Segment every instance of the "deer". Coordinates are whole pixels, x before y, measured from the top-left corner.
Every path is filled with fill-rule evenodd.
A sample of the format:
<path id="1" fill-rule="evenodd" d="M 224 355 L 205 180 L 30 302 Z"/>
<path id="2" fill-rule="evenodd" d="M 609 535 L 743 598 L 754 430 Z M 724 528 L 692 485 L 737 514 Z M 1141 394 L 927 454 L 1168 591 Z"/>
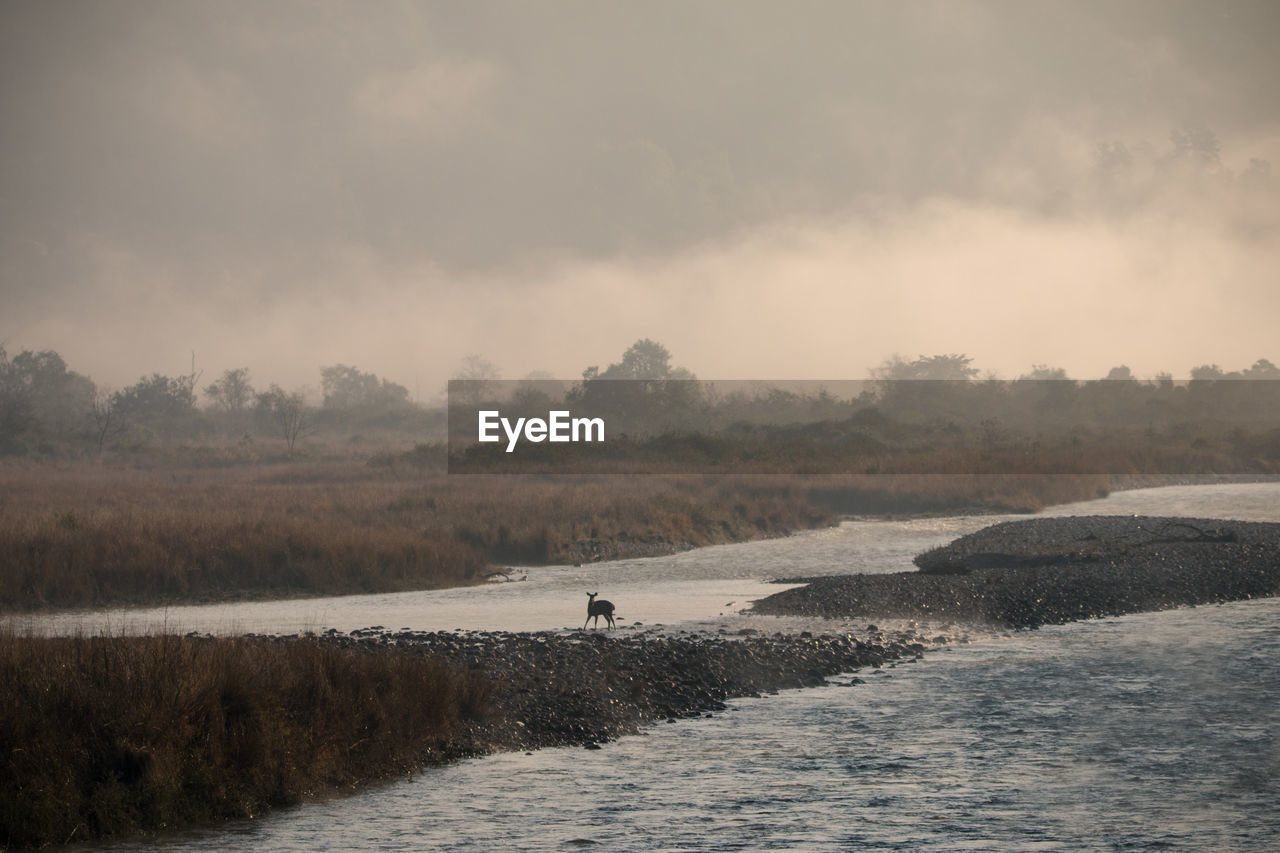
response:
<path id="1" fill-rule="evenodd" d="M 603 615 L 610 629 L 616 628 L 613 616 L 615 608 L 613 604 L 606 600 L 596 600 L 598 592 L 588 594 L 588 617 L 584 622 L 583 631 L 594 616 L 595 621 L 594 630 L 598 625 L 598 619 Z"/>

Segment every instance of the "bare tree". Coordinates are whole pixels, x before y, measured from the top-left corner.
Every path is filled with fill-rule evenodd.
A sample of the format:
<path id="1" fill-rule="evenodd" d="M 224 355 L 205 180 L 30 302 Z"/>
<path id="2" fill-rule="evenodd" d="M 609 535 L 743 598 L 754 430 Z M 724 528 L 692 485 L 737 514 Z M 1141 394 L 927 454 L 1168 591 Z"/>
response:
<path id="1" fill-rule="evenodd" d="M 293 453 L 297 440 L 302 437 L 313 434 L 315 429 L 312 419 L 312 411 L 301 392 L 287 392 L 273 384 L 269 391 L 258 396 L 258 407 L 268 418 L 276 433 L 286 440 L 289 455 Z"/>
<path id="2" fill-rule="evenodd" d="M 470 354 L 461 360 L 448 385 L 448 391 L 452 402 L 466 405 L 475 404 L 485 395 L 485 383 L 499 379 L 500 372 L 494 364 L 478 354 Z"/>
<path id="3" fill-rule="evenodd" d="M 97 451 L 100 456 L 107 441 L 122 435 L 128 430 L 128 424 L 120 403 L 120 395 L 103 389 L 96 389 L 90 401 L 90 414 L 94 427 Z"/>

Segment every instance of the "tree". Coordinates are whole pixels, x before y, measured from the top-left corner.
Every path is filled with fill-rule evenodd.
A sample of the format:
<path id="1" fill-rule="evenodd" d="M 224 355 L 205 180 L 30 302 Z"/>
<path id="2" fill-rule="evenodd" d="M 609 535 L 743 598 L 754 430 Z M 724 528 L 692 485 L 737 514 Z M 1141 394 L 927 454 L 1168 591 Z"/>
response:
<path id="1" fill-rule="evenodd" d="M 627 434 L 642 434 L 687 428 L 704 397 L 693 373 L 684 368 L 671 366 L 669 349 L 648 338 L 637 341 L 624 352 L 621 360 L 602 371 L 593 366 L 583 371 L 583 382 L 566 393 L 566 402 L 593 413 L 613 418 L 611 427 Z"/>
<path id="2" fill-rule="evenodd" d="M 978 369 L 970 366 L 972 359 L 964 354 L 949 354 L 926 357 L 922 355 L 914 361 L 908 362 L 899 355 L 887 360 L 879 367 L 871 371 L 872 378 L 883 381 L 914 380 L 970 380 L 978 374 Z"/>
<path id="3" fill-rule="evenodd" d="M 21 451 L 22 445 L 17 437 L 28 429 L 34 419 L 32 414 L 29 393 L 19 378 L 3 346 L 0 344 L 0 453 L 12 453 Z"/>
<path id="4" fill-rule="evenodd" d="M 611 365 L 605 370 L 596 374 L 593 378 L 612 380 L 657 380 L 666 379 L 687 380 L 695 378 L 693 374 L 682 368 L 672 368 L 670 361 L 671 355 L 668 349 L 659 343 L 647 338 L 637 341 L 625 351 L 620 362 Z"/>
<path id="5" fill-rule="evenodd" d="M 1256 361 L 1251 367 L 1244 371 L 1243 375 L 1247 378 L 1252 379 L 1264 379 L 1271 380 L 1280 379 L 1280 368 L 1267 359 L 1263 358 Z"/>
<path id="6" fill-rule="evenodd" d="M 96 390 L 91 401 L 90 414 L 94 429 L 94 436 L 98 453 L 100 456 L 107 441 L 122 435 L 128 430 L 128 424 L 119 407 L 119 396 L 104 390 Z"/>
<path id="7" fill-rule="evenodd" d="M 1169 138 L 1173 146 L 1171 157 L 1175 162 L 1188 163 L 1199 169 L 1207 169 L 1220 166 L 1220 145 L 1216 135 L 1208 128 L 1195 122 L 1187 122 L 1172 131 Z"/>
<path id="8" fill-rule="evenodd" d="M 491 362 L 479 354 L 470 354 L 459 362 L 458 368 L 454 372 L 452 378 L 456 380 L 471 381 L 490 381 L 499 379 L 500 373 L 497 367 Z"/>
<path id="9" fill-rule="evenodd" d="M 1125 365 L 1121 365 L 1112 368 L 1106 376 L 1106 380 L 1111 381 L 1129 381 L 1133 379 L 1132 373 L 1129 367 Z"/>
<path id="10" fill-rule="evenodd" d="M 149 377 L 142 377 L 137 383 L 122 390 L 115 395 L 118 407 L 131 419 L 155 425 L 170 425 L 185 418 L 194 412 L 196 399 L 194 390 L 195 376 L 173 378 L 156 373 Z"/>
<path id="11" fill-rule="evenodd" d="M 1225 378 L 1226 375 L 1222 368 L 1216 364 L 1207 364 L 1192 368 L 1191 373 L 1192 380 L 1197 381 L 1212 381 Z"/>
<path id="12" fill-rule="evenodd" d="M 409 391 L 404 387 L 384 379 L 380 380 L 375 374 L 362 372 L 355 367 L 340 364 L 322 368 L 321 380 L 324 397 L 323 405 L 326 409 L 349 410 L 361 408 L 389 408 L 408 404 Z"/>
<path id="13" fill-rule="evenodd" d="M 248 367 L 225 370 L 221 378 L 204 389 L 204 394 L 213 401 L 214 405 L 226 412 L 232 414 L 243 412 L 254 398 L 254 390 L 250 382 Z"/>
<path id="14" fill-rule="evenodd" d="M 1025 381 L 1063 381 L 1069 379 L 1065 369 L 1053 367 L 1040 364 L 1042 365 L 1033 365 L 1032 370 L 1018 378 Z"/>
<path id="15" fill-rule="evenodd" d="M 897 354 L 869 372 L 876 382 L 877 404 L 885 411 L 906 420 L 951 419 L 962 417 L 974 404 L 976 387 L 970 382 L 979 372 L 971 364 L 972 359 L 966 355 L 953 353 L 919 357 L 910 362 Z"/>
<path id="16" fill-rule="evenodd" d="M 485 394 L 485 383 L 499 379 L 499 371 L 494 364 L 478 354 L 470 354 L 461 360 L 451 379 L 448 388 L 452 402 L 467 405 L 475 405 Z"/>
<path id="17" fill-rule="evenodd" d="M 288 452 L 292 456 L 297 439 L 314 433 L 314 426 L 312 422 L 312 410 L 307 406 L 304 395 L 300 392 L 287 392 L 273 383 L 269 391 L 258 395 L 256 407 L 278 435 L 286 441 Z"/>
<path id="18" fill-rule="evenodd" d="M 61 356 L 55 351 L 23 351 L 10 358 L 0 345 L 0 428 L 10 443 L 23 432 L 66 433 L 78 430 L 94 392 L 93 382 L 86 377 L 69 370 Z"/>

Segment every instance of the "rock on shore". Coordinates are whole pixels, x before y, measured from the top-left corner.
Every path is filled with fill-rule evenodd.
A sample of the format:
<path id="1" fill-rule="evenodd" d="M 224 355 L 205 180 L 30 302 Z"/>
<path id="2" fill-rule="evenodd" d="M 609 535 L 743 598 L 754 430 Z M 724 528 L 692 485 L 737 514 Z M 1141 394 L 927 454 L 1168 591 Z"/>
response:
<path id="1" fill-rule="evenodd" d="M 808 584 L 755 602 L 754 613 L 873 618 L 894 617 L 948 619 L 1026 628 L 1080 619 L 1280 594 L 1280 524 L 1185 518 L 1088 516 L 1021 520 L 994 525 L 917 557 L 918 572 L 787 579 Z"/>
<path id="2" fill-rule="evenodd" d="M 727 699 L 822 684 L 831 675 L 915 659 L 924 653 L 927 641 L 911 633 L 871 631 L 866 637 L 794 635 L 761 636 L 750 631 L 738 636 L 632 634 L 623 636 L 607 632 L 467 633 L 368 630 L 348 635 L 330 632 L 323 636 L 331 643 L 380 649 L 390 646 L 440 657 L 456 667 L 483 673 L 493 685 L 490 701 L 476 710 L 465 731 L 455 733 L 437 760 L 504 750 L 520 750 L 567 744 L 593 744 L 637 731 L 646 723 L 723 711 Z"/>

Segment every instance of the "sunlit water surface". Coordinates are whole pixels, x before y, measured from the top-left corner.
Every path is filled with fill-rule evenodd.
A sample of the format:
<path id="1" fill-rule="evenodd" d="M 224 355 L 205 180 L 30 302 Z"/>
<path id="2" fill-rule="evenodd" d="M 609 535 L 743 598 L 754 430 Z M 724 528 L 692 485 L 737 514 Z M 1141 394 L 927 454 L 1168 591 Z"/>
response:
<path id="1" fill-rule="evenodd" d="M 734 701 L 727 713 L 655 727 L 595 751 L 567 747 L 467 761 L 361 794 L 277 812 L 263 819 L 104 849 L 269 850 L 796 850 L 1280 850 L 1280 598 L 1096 620 L 987 638 L 933 652 L 917 662 L 862 673 L 835 686 Z M 728 616 L 754 596 L 777 590 L 759 580 L 780 576 L 909 569 L 912 554 L 1000 519 L 985 517 L 846 524 L 785 539 L 714 548 L 664 558 L 527 571 L 530 580 L 473 590 L 167 611 L 169 628 L 280 630 L 301 627 L 530 628 L 577 626 L 571 601 L 585 589 L 607 591 L 630 620 L 710 627 L 753 618 Z M 1103 501 L 1057 508 L 1047 514 L 1142 514 L 1280 520 L 1280 484 L 1171 488 L 1119 493 Z M 119 613 L 35 624 L 42 631 L 121 624 Z M 134 612 L 125 621 L 136 628 L 151 617 Z"/>
<path id="2" fill-rule="evenodd" d="M 490 757 L 423 773 L 410 781 L 167 842 L 185 850 L 345 850 L 561 851 L 588 848 L 616 851 L 741 850 L 1244 850 L 1279 849 L 1280 601 L 1273 599 L 1053 627 L 933 653 L 913 664 L 861 675 L 865 682 L 732 702 L 730 711 L 708 718 L 654 726 L 648 733 L 605 745 L 599 752 L 570 747 Z"/>

